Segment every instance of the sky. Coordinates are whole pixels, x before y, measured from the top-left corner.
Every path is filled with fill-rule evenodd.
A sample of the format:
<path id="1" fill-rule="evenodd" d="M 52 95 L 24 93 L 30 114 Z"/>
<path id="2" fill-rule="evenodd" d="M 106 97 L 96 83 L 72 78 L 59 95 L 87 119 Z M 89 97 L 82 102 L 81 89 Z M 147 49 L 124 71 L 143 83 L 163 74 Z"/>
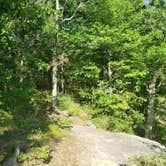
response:
<path id="1" fill-rule="evenodd" d="M 151 0 L 145 0 L 145 4 L 148 5 L 150 1 Z M 164 0 L 165 1 L 166 3 L 166 0 Z"/>

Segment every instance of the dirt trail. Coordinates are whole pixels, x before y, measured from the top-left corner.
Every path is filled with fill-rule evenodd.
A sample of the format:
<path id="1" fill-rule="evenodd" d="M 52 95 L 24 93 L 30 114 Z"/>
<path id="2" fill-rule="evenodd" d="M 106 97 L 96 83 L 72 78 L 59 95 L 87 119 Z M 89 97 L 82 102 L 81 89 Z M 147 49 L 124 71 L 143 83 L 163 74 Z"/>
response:
<path id="1" fill-rule="evenodd" d="M 73 125 L 71 133 L 71 137 L 63 140 L 56 148 L 52 155 L 54 156 L 52 160 L 49 165 L 52 166 L 114 166 L 123 165 L 127 161 L 129 157 L 141 153 L 150 153 L 159 152 L 163 147 L 158 143 L 141 137 L 124 134 L 114 133 L 104 131 L 95 128 L 93 124 L 89 122 L 79 123 L 79 125 Z"/>

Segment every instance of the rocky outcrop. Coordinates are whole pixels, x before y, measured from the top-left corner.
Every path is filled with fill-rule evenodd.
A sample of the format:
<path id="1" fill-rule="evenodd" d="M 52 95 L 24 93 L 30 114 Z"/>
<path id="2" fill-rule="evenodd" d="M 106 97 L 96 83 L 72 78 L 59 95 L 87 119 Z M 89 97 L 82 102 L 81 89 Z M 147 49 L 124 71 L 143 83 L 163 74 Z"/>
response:
<path id="1" fill-rule="evenodd" d="M 166 148 L 158 143 L 154 141 L 136 136 L 132 135 L 108 132 L 100 130 L 88 125 L 89 126 L 73 126 L 72 131 L 72 135 L 70 139 L 65 140 L 56 147 L 57 148 L 53 155 L 54 157 L 53 161 L 50 162 L 50 166 L 54 166 L 55 162 L 57 166 L 66 166 L 64 165 L 73 166 L 117 166 L 124 165 L 129 158 L 136 155 L 141 153 L 150 154 L 158 153 Z"/>

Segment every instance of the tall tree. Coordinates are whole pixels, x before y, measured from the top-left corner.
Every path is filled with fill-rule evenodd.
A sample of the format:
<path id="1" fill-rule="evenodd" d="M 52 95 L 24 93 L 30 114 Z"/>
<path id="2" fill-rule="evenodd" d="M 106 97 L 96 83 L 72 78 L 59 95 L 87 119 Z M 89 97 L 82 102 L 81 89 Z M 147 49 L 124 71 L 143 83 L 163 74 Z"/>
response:
<path id="1" fill-rule="evenodd" d="M 58 41 L 59 25 L 59 17 L 60 7 L 59 0 L 56 0 L 56 12 L 57 10 L 56 19 L 56 23 L 55 21 L 57 33 L 56 36 L 56 42 L 55 46 L 56 48 L 56 52 L 54 56 L 53 55 L 52 63 L 53 67 L 52 72 L 52 105 L 53 109 L 56 109 L 57 91 L 57 72 L 58 68 L 57 64 L 57 60 L 56 56 L 59 56 L 57 55 L 58 53 L 58 43 L 59 45 Z"/>

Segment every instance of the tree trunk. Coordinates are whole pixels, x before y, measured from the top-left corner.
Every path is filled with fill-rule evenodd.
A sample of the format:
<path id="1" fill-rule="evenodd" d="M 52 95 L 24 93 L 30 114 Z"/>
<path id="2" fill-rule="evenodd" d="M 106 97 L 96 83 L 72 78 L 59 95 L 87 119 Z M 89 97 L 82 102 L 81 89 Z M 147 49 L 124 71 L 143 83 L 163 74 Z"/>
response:
<path id="1" fill-rule="evenodd" d="M 24 78 L 23 71 L 24 63 L 23 58 L 21 58 L 20 67 L 20 83 L 24 82 L 23 81 L 23 76 Z"/>
<path id="2" fill-rule="evenodd" d="M 108 59 L 108 67 L 107 65 L 108 75 L 110 87 L 109 85 L 110 88 L 110 92 L 112 89 L 112 80 L 113 72 L 109 63 L 111 59 L 112 55 L 111 50 L 109 50 L 108 53 L 109 54 Z"/>
<path id="3" fill-rule="evenodd" d="M 52 74 L 52 85 L 53 83 L 52 92 L 52 106 L 54 110 L 56 108 L 56 104 L 57 92 L 57 65 L 55 64 L 53 65 Z"/>
<path id="4" fill-rule="evenodd" d="M 61 76 L 61 92 L 64 93 L 65 93 L 64 80 L 64 76 L 63 78 L 64 69 L 62 65 L 61 67 L 61 73 L 62 71 Z"/>
<path id="5" fill-rule="evenodd" d="M 155 112 L 154 112 L 155 96 L 157 91 L 156 86 L 157 88 L 157 81 L 161 74 L 161 71 L 159 70 L 157 71 L 155 71 L 153 75 L 152 79 L 149 84 L 149 87 L 147 89 L 149 95 L 149 99 L 147 109 L 147 117 L 145 127 L 145 137 L 148 138 L 152 138 L 153 135 L 152 135 L 154 117 Z"/>
<path id="6" fill-rule="evenodd" d="M 55 56 L 54 54 L 52 61 L 53 66 L 52 71 L 52 106 L 54 111 L 56 108 L 57 102 L 56 104 L 57 94 L 57 88 L 58 88 L 57 84 L 58 80 L 57 82 L 58 78 L 57 80 L 58 65 L 56 62 L 56 58 L 58 56 L 57 54 L 58 54 L 57 48 L 58 46 L 58 39 L 59 23 L 59 17 L 60 16 L 56 15 L 56 28 L 57 32 L 56 39 L 56 57 Z M 59 11 L 60 9 L 60 7 L 59 0 L 56 0 L 56 10 Z"/>
<path id="7" fill-rule="evenodd" d="M 108 74 L 110 86 L 110 88 L 112 88 L 111 83 L 112 85 L 112 78 L 113 72 L 109 64 L 108 65 Z"/>

